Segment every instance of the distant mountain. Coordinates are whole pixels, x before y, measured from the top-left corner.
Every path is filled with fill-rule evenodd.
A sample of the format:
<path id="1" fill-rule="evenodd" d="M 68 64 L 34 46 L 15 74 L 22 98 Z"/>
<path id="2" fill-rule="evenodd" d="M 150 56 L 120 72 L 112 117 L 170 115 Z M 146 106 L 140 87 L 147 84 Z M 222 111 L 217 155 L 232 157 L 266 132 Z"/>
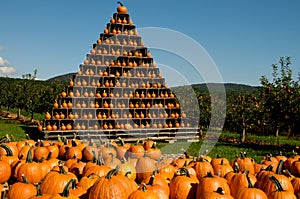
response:
<path id="1" fill-rule="evenodd" d="M 259 87 L 257 86 L 252 86 L 243 84 L 231 83 L 226 83 L 222 84 L 218 83 L 212 83 L 204 84 L 206 83 L 202 83 L 200 84 L 196 84 L 192 85 L 193 87 L 198 89 L 201 91 L 208 91 L 208 85 L 212 91 L 221 91 L 219 90 L 223 89 L 223 84 L 227 93 L 239 93 L 250 92 L 254 92 L 258 91 Z"/>
<path id="2" fill-rule="evenodd" d="M 46 80 L 47 81 L 69 81 L 69 80 L 74 78 L 72 77 L 78 73 L 67 73 L 69 74 L 65 74 L 53 77 Z"/>
<path id="3" fill-rule="evenodd" d="M 247 92 L 254 92 L 258 91 L 259 87 L 260 86 L 252 86 L 243 84 L 231 83 L 226 83 L 222 84 L 218 83 L 202 83 L 198 84 L 194 84 L 192 85 L 193 87 L 198 89 L 203 92 L 208 91 L 208 84 L 210 88 L 213 91 L 217 92 L 223 89 L 223 84 L 225 88 L 227 94 L 230 94 L 235 93 L 235 94 Z M 65 74 L 57 76 L 50 78 L 47 80 L 45 81 L 68 81 L 73 78 L 73 76 L 77 74 L 78 73 L 67 73 L 69 74 Z"/>

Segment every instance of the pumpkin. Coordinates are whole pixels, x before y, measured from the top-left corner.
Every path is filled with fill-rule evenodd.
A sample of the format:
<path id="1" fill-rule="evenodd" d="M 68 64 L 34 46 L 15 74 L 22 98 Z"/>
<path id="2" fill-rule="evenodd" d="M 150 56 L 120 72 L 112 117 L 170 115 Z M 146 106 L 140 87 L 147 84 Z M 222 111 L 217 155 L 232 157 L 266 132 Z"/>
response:
<path id="1" fill-rule="evenodd" d="M 124 157 L 123 159 L 123 163 L 119 164 L 119 168 L 118 173 L 125 176 L 129 179 L 131 180 L 135 180 L 136 178 L 136 170 L 135 165 L 134 165 L 130 163 L 128 163 L 128 162 Z"/>
<path id="2" fill-rule="evenodd" d="M 228 159 L 223 157 L 218 154 L 217 153 L 217 157 L 213 158 L 210 162 L 213 167 L 217 166 L 215 165 L 220 165 L 222 161 L 224 165 L 225 164 L 230 164 L 229 160 Z"/>
<path id="3" fill-rule="evenodd" d="M 72 179 L 77 179 L 77 177 L 72 173 L 68 172 L 64 169 L 63 165 L 59 165 L 60 172 L 54 171 L 52 171 L 47 174 L 43 180 L 41 184 L 41 192 L 44 194 L 57 194 L 62 193 L 66 184 Z"/>
<path id="4" fill-rule="evenodd" d="M 80 161 L 80 159 L 77 159 L 77 162 L 76 162 L 70 165 L 72 166 L 69 167 L 69 171 L 73 173 L 79 178 L 81 178 L 82 174 L 83 174 L 83 170 L 86 164 L 85 162 Z"/>
<path id="5" fill-rule="evenodd" d="M 200 179 L 205 176 L 208 174 L 206 173 L 214 173 L 214 170 L 211 164 L 211 163 L 208 162 L 202 158 L 200 158 L 200 160 L 196 162 L 194 168 L 196 172 L 196 176 L 197 174 L 198 179 Z M 221 159 L 220 161 L 222 161 Z M 215 164 L 217 164 L 216 162 Z"/>
<path id="6" fill-rule="evenodd" d="M 25 141 L 27 142 L 24 142 L 24 146 L 23 144 L 21 145 L 20 143 L 20 146 L 18 148 L 20 147 L 19 152 L 19 159 L 24 159 L 24 161 L 27 157 L 28 152 L 30 149 L 32 145 L 30 145 L 29 141 Z"/>
<path id="7" fill-rule="evenodd" d="M 12 142 L 7 142 L 9 143 L 4 143 L 0 144 L 0 156 L 4 156 L 7 155 L 7 150 L 4 148 L 9 148 L 8 150 L 12 151 L 11 152 L 10 156 L 17 156 L 18 158 L 18 149 L 16 145 Z"/>
<path id="8" fill-rule="evenodd" d="M 134 191 L 133 188 L 129 182 L 129 179 L 122 175 L 117 174 L 118 168 L 117 166 L 115 169 L 110 170 L 107 174 L 107 175 L 100 177 L 94 184 L 91 188 L 89 195 L 89 199 L 107 198 L 108 199 L 127 199 L 130 194 Z"/>
<path id="9" fill-rule="evenodd" d="M 58 145 L 54 144 L 52 144 L 48 146 L 47 147 L 49 151 L 50 154 L 51 152 L 50 157 L 48 153 L 49 158 L 58 158 L 59 154 L 59 149 Z"/>
<path id="10" fill-rule="evenodd" d="M 147 150 L 151 148 L 152 148 L 152 146 L 156 143 L 154 141 L 149 138 L 143 143 L 143 146 L 146 151 Z"/>
<path id="11" fill-rule="evenodd" d="M 117 155 L 118 160 L 119 159 L 123 159 L 124 158 L 126 153 L 129 149 L 131 145 L 128 143 L 124 143 L 124 141 L 120 138 L 119 137 L 120 143 L 120 145 L 115 145 L 114 144 Z M 117 123 L 116 125 L 118 125 Z"/>
<path id="12" fill-rule="evenodd" d="M 240 170 L 241 171 L 243 172 L 244 170 L 248 170 L 249 173 L 253 175 L 254 173 L 255 175 L 254 164 L 255 163 L 253 159 L 249 157 L 246 157 L 246 152 L 241 152 L 241 157 L 237 157 L 233 162 L 232 165 L 236 162 L 238 163 Z"/>
<path id="13" fill-rule="evenodd" d="M 99 179 L 99 176 L 95 174 L 90 174 L 92 175 L 82 177 L 78 183 L 78 186 L 83 188 L 83 189 L 87 190 L 91 187 L 92 187 L 95 182 Z"/>
<path id="14" fill-rule="evenodd" d="M 110 171 L 110 167 L 109 167 L 105 165 L 104 164 L 102 157 L 98 157 L 97 161 L 95 162 L 97 163 L 91 163 L 90 165 L 88 164 L 86 165 L 83 171 L 83 176 L 88 176 L 92 174 L 95 174 L 99 176 L 100 177 L 104 176 Z"/>
<path id="15" fill-rule="evenodd" d="M 292 185 L 288 177 L 286 177 L 282 172 L 283 166 L 283 162 L 281 159 L 280 162 L 279 162 L 275 172 L 274 173 L 270 173 L 265 175 L 261 178 L 260 179 L 260 183 L 256 186 L 261 189 L 269 196 L 270 193 L 276 191 L 276 187 L 274 183 L 271 179 L 270 176 L 274 176 L 280 183 L 284 190 L 295 193 Z"/>
<path id="16" fill-rule="evenodd" d="M 22 182 L 17 182 L 12 185 L 11 186 L 8 191 L 7 198 L 8 199 L 17 199 L 15 198 L 22 199 L 27 199 L 29 198 L 37 195 L 37 191 L 36 187 L 32 184 L 29 183 L 26 178 L 24 174 L 22 177 L 23 178 Z"/>
<path id="17" fill-rule="evenodd" d="M 79 159 L 82 159 L 82 153 L 81 148 L 80 148 L 78 143 L 73 139 L 72 140 L 72 146 L 68 148 L 65 154 L 65 157 L 67 160 L 75 157 Z"/>
<path id="18" fill-rule="evenodd" d="M 161 161 L 160 162 L 156 164 L 156 166 L 158 169 L 160 174 L 167 180 L 172 180 L 174 176 L 175 171 L 175 167 L 173 165 L 169 164 L 163 160 Z"/>
<path id="19" fill-rule="evenodd" d="M 272 176 L 269 177 L 270 180 L 274 185 L 276 189 L 277 190 L 270 192 L 268 198 L 271 199 L 296 199 L 296 197 L 293 192 L 288 191 L 283 188 L 282 185 L 276 177 Z"/>
<path id="20" fill-rule="evenodd" d="M 117 7 L 117 12 L 120 14 L 126 14 L 127 13 L 127 9 L 122 3 L 118 1 L 117 3 L 120 5 Z"/>
<path id="21" fill-rule="evenodd" d="M 273 154 L 267 154 L 262 158 L 262 162 L 261 160 L 262 164 L 268 165 L 267 166 L 271 164 L 276 168 L 279 162 L 276 158 L 271 155 Z"/>
<path id="22" fill-rule="evenodd" d="M 5 161 L 0 159 L 0 184 L 7 182 L 7 181 L 10 177 L 11 173 L 11 168 L 9 163 Z"/>
<path id="23" fill-rule="evenodd" d="M 220 175 L 218 176 L 223 177 L 228 173 L 233 171 L 233 170 L 232 166 L 229 164 L 225 164 L 223 158 L 220 163 L 221 164 L 215 164 L 214 168 L 213 166 L 214 174 L 216 175 Z"/>
<path id="24" fill-rule="evenodd" d="M 33 159 L 36 161 L 41 161 L 42 159 L 46 159 L 49 153 L 49 149 L 48 148 L 44 146 L 44 142 L 42 140 L 38 140 L 37 145 L 37 146 L 38 147 L 34 148 L 33 155 Z"/>
<path id="25" fill-rule="evenodd" d="M 109 159 L 113 158 L 112 157 L 113 154 L 113 157 L 116 157 L 117 155 L 116 151 L 114 147 L 108 144 L 106 144 L 106 146 L 101 147 L 100 152 L 100 154 L 104 160 Z"/>
<path id="26" fill-rule="evenodd" d="M 152 159 L 148 157 L 144 156 L 145 157 L 141 157 L 138 159 L 135 168 L 136 166 L 136 171 L 137 181 L 140 182 L 141 182 L 146 179 L 150 176 L 151 176 L 152 172 L 156 169 L 155 160 Z"/>
<path id="27" fill-rule="evenodd" d="M 206 192 L 200 195 L 199 198 L 196 199 L 212 199 L 210 198 L 217 199 L 234 199 L 230 194 L 226 193 L 225 192 L 220 186 L 217 190 L 218 191 L 212 192 Z"/>
<path id="28" fill-rule="evenodd" d="M 192 199 L 196 198 L 197 184 L 198 186 L 199 180 L 194 176 L 190 176 L 188 170 L 184 168 L 181 168 L 179 172 L 180 172 L 180 175 L 177 176 L 172 179 L 169 186 L 170 188 L 170 199 Z"/>
<path id="29" fill-rule="evenodd" d="M 0 160 L 5 161 L 10 165 L 12 165 L 12 163 L 19 160 L 17 155 L 12 155 L 14 154 L 12 148 L 8 145 L 9 143 L 5 144 L 1 144 L 0 146 L 0 149 L 2 149 L 6 152 L 1 153 L 4 155 L 0 155 Z"/>
<path id="30" fill-rule="evenodd" d="M 154 142 L 151 147 L 151 148 L 146 149 L 146 152 L 147 156 L 155 160 L 159 160 L 161 158 L 162 154 L 161 150 L 160 149 L 156 147 L 156 142 Z"/>
<path id="31" fill-rule="evenodd" d="M 208 174 L 200 179 L 199 182 L 197 189 L 197 197 L 200 197 L 201 194 L 207 192 L 215 192 L 220 187 L 224 190 L 226 194 L 229 193 L 230 193 L 230 188 L 227 182 L 227 180 L 221 177 L 214 175 L 210 172 Z"/>
<path id="32" fill-rule="evenodd" d="M 248 187 L 249 185 L 248 179 L 249 179 L 251 184 L 255 184 L 256 180 L 257 180 L 255 176 L 249 173 L 248 170 L 245 170 L 241 173 L 239 173 L 233 176 L 229 182 L 230 192 L 233 197 L 235 197 L 236 194 L 239 189 Z"/>
<path id="33" fill-rule="evenodd" d="M 63 193 L 55 194 L 49 198 L 52 199 L 65 199 L 63 198 L 70 199 L 79 199 L 79 197 L 72 195 L 68 192 L 70 191 L 69 189 L 71 184 L 75 181 L 77 180 L 75 179 L 71 179 L 70 181 L 66 183 L 66 186 L 65 184 L 63 191 L 61 192 Z"/>
<path id="34" fill-rule="evenodd" d="M 79 186 L 77 186 L 76 181 L 76 179 L 72 179 L 71 188 L 69 190 L 69 195 L 75 196 L 78 197 L 82 197 L 86 196 L 87 192 L 88 191 L 83 188 Z M 67 186 L 68 185 L 64 186 L 67 187 Z"/>
<path id="35" fill-rule="evenodd" d="M 141 140 L 138 140 L 135 144 L 131 145 L 127 153 L 127 157 L 129 154 L 131 158 L 132 156 L 131 157 L 130 153 L 134 155 L 135 158 L 139 158 L 143 156 L 144 156 L 145 150 L 143 146 L 144 145 L 139 145 L 139 141 Z"/>
<path id="36" fill-rule="evenodd" d="M 87 162 L 92 161 L 96 158 L 96 153 L 98 150 L 96 146 L 93 146 L 92 142 L 90 142 L 88 146 L 87 146 L 82 150 L 82 154 L 83 160 Z"/>
<path id="37" fill-rule="evenodd" d="M 168 183 L 161 174 L 158 174 L 157 171 L 154 171 L 152 175 L 142 182 L 146 184 L 148 189 L 153 191 L 154 192 L 158 195 L 160 199 L 163 198 L 169 198 L 170 191 Z"/>
<path id="38" fill-rule="evenodd" d="M 238 189 L 238 190 L 235 195 L 235 199 L 248 199 L 257 198 L 264 199 L 268 199 L 267 195 L 260 189 L 254 187 L 249 176 L 249 174 L 246 175 L 248 185 L 249 186 Z"/>
<path id="39" fill-rule="evenodd" d="M 141 184 L 139 189 L 134 191 L 129 195 L 128 199 L 161 199 L 161 197 L 158 197 L 156 193 L 153 191 L 146 188 L 148 187 L 144 184 Z"/>
<path id="40" fill-rule="evenodd" d="M 53 196 L 49 194 L 42 194 L 40 189 L 40 185 L 39 184 L 35 184 L 37 191 L 37 192 L 36 196 L 30 197 L 30 199 L 48 199 Z"/>
<path id="41" fill-rule="evenodd" d="M 104 162 L 104 166 L 105 165 L 111 168 L 115 168 L 117 165 L 121 164 L 121 161 L 119 159 L 115 158 L 114 154 L 110 153 L 109 156 L 110 154 L 110 158 L 106 158 Z"/>
<path id="42" fill-rule="evenodd" d="M 22 164 L 19 168 L 17 172 L 17 181 L 22 182 L 24 178 L 23 177 L 24 174 L 26 176 L 29 183 L 38 183 L 43 179 L 43 175 L 41 167 L 39 163 L 33 162 L 32 152 L 33 148 L 34 147 L 31 147 L 28 152 L 27 159 L 26 157 L 26 162 Z"/>

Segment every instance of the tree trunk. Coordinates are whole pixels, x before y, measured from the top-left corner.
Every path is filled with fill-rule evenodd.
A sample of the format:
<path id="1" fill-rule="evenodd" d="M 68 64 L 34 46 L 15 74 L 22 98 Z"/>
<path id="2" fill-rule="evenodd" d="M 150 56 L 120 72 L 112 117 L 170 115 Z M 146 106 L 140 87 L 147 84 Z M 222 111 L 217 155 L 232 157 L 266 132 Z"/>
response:
<path id="1" fill-rule="evenodd" d="M 279 126 L 277 126 L 275 136 L 278 137 L 279 137 L 279 128 L 280 130 Z"/>
<path id="2" fill-rule="evenodd" d="M 246 132 L 246 125 L 245 120 L 243 114 L 242 116 L 242 124 L 243 128 L 242 133 L 240 136 L 240 140 L 243 144 L 245 142 Z"/>
<path id="3" fill-rule="evenodd" d="M 18 110 L 17 119 L 20 119 L 21 111 L 21 109 L 19 107 Z"/>
<path id="4" fill-rule="evenodd" d="M 31 114 L 31 123 L 33 121 L 34 117 L 34 111 L 32 109 Z"/>
<path id="5" fill-rule="evenodd" d="M 240 140 L 243 144 L 245 142 L 246 136 L 246 129 L 244 126 L 240 137 Z"/>

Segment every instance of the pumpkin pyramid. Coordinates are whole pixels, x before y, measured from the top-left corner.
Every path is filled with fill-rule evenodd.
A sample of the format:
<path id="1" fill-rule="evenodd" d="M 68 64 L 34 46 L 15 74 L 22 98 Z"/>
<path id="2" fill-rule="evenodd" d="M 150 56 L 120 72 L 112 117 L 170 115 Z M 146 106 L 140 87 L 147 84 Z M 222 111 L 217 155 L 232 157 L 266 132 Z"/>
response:
<path id="1" fill-rule="evenodd" d="M 86 139 L 94 137 L 101 139 L 117 139 L 120 137 L 127 141 L 148 138 L 160 140 L 185 139 L 191 139 L 195 138 L 196 132 L 196 124 L 191 124 L 187 116 L 181 109 L 180 104 L 172 91 L 167 85 L 159 69 L 156 65 L 149 51 L 138 34 L 136 28 L 127 12 L 127 8 L 120 3 L 116 13 L 114 13 L 106 27 L 90 51 L 83 63 L 79 67 L 78 73 L 72 79 L 57 101 L 55 101 L 52 113 L 47 113 L 43 125 L 43 131 L 45 139 L 57 139 L 58 135 L 63 136 L 70 137 L 76 134 L 81 139 Z"/>

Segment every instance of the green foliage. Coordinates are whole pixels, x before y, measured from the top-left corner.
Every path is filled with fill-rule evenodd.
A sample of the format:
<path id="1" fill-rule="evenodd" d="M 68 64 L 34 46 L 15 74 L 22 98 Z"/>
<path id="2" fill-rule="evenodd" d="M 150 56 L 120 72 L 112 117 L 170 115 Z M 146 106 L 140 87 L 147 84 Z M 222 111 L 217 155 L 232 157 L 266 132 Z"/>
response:
<path id="1" fill-rule="evenodd" d="M 58 97 L 60 93 L 65 87 L 67 84 L 67 82 L 59 81 L 53 80 L 55 81 L 39 81 L 34 78 L 28 76 L 24 76 L 24 79 L 19 79 L 4 77 L 6 78 L 0 77 L 0 107 L 9 110 L 16 108 L 21 110 L 25 110 L 26 112 L 32 114 L 29 116 L 33 119 L 35 113 L 44 113 L 51 110 L 54 102 Z"/>
<path id="2" fill-rule="evenodd" d="M 290 57 L 280 57 L 279 64 L 272 64 L 273 71 L 272 76 L 273 78 L 271 82 L 265 75 L 260 78 L 263 88 L 261 91 L 261 97 L 264 109 L 265 116 L 262 121 L 267 125 L 273 127 L 272 131 L 276 131 L 276 136 L 278 136 L 280 131 L 286 131 L 290 135 L 294 133 L 299 123 L 299 97 L 300 90 L 299 85 L 299 78 L 296 82 L 292 78 L 292 71 L 290 67 L 291 63 Z"/>

